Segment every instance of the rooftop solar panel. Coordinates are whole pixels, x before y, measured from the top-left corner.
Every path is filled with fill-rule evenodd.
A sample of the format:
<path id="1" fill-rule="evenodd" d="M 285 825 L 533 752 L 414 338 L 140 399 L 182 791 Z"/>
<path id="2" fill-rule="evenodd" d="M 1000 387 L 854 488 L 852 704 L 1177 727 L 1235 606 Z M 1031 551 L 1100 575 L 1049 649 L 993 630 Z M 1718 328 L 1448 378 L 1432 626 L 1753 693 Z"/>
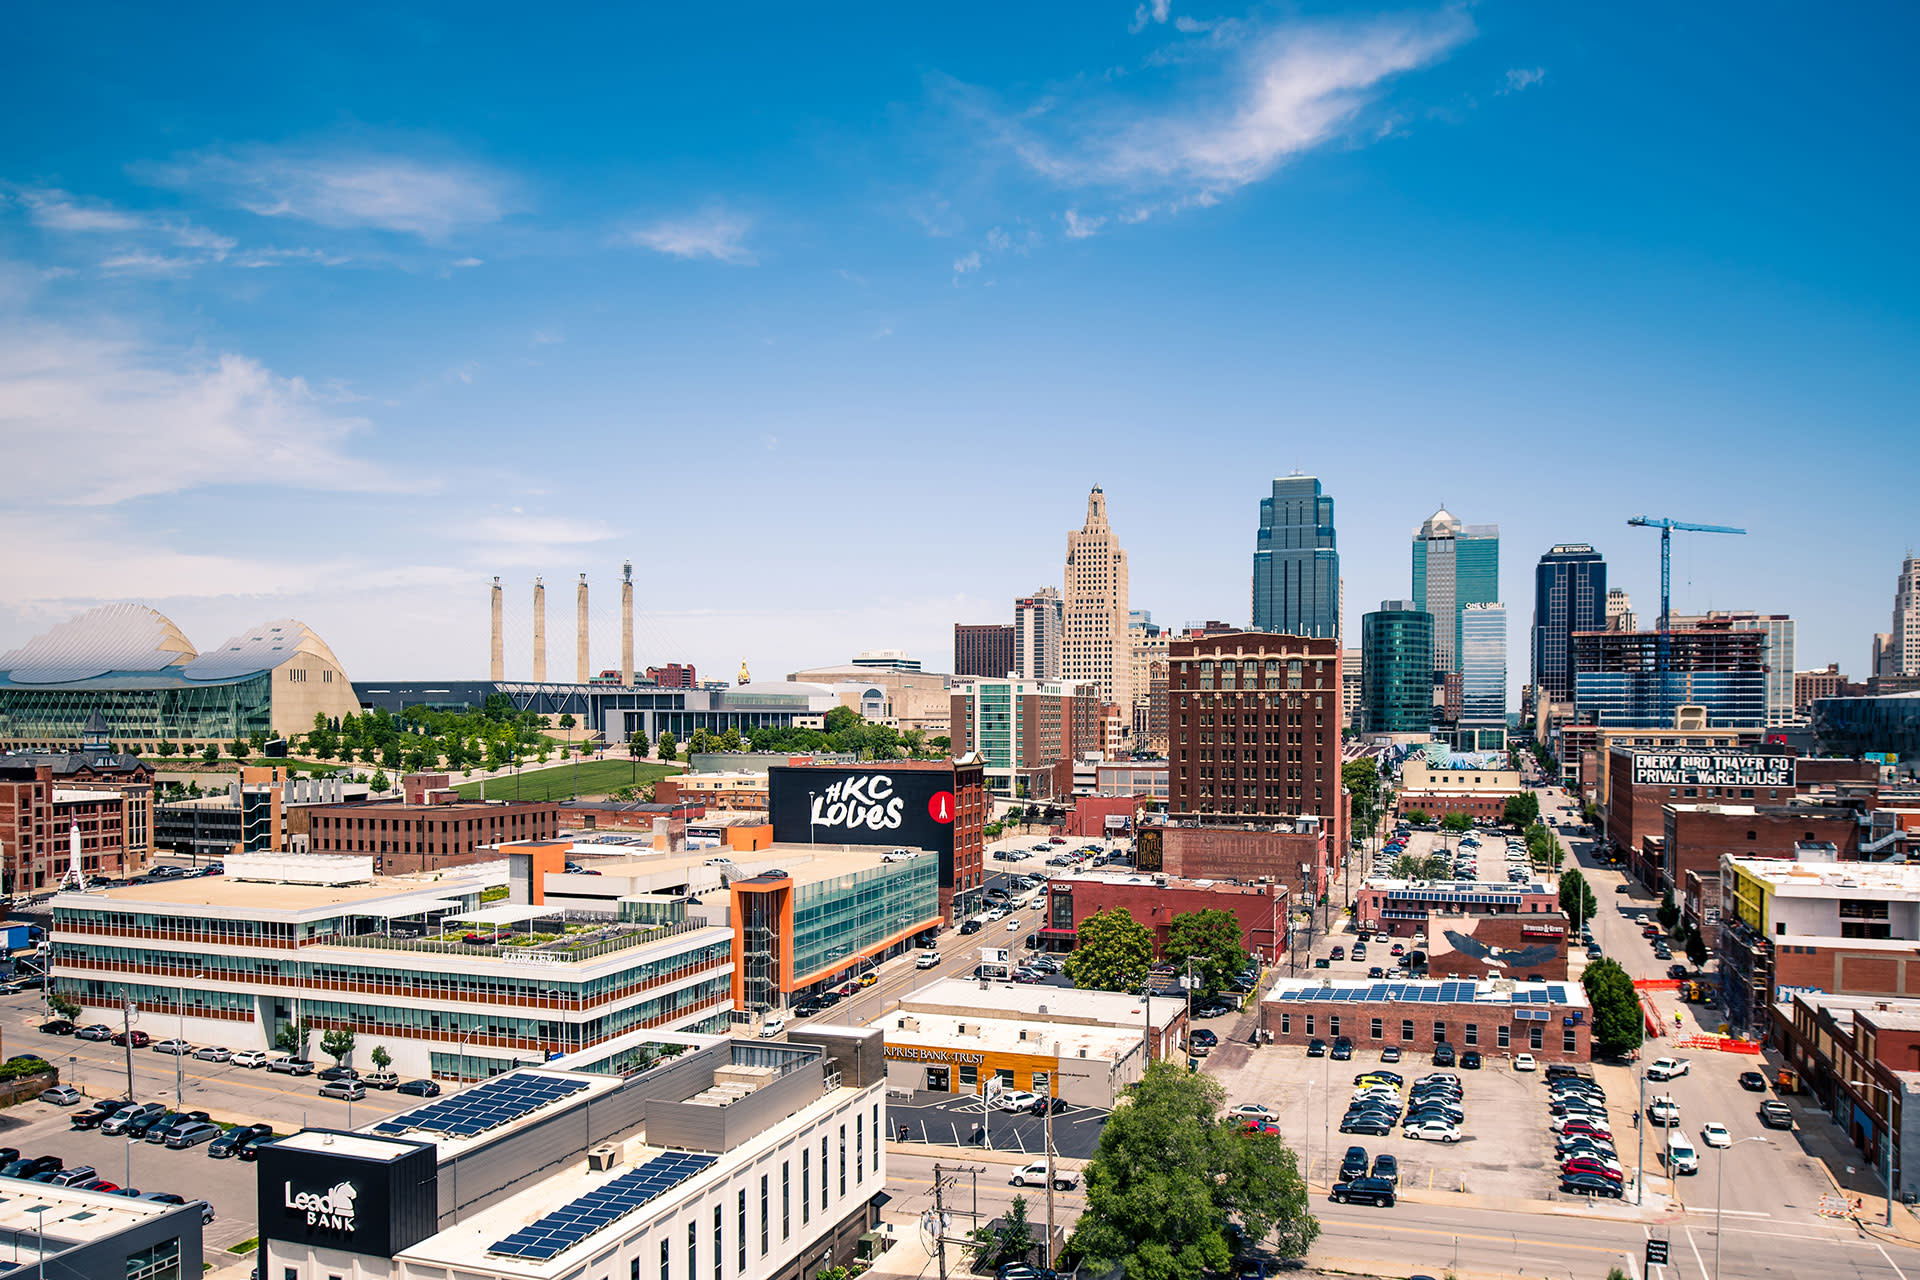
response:
<path id="1" fill-rule="evenodd" d="M 488 1247 L 490 1253 L 545 1261 L 713 1164 L 716 1157 L 686 1153 L 667 1153 L 617 1177 Z"/>

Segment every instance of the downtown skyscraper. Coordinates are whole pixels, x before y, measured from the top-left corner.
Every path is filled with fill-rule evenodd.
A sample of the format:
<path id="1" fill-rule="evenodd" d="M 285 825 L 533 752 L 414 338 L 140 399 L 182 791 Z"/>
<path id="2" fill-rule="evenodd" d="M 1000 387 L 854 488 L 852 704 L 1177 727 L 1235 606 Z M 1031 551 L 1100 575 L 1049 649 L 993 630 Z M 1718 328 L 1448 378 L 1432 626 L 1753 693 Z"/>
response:
<path id="1" fill-rule="evenodd" d="M 1095 684 L 1101 701 L 1122 707 L 1123 717 L 1130 717 L 1132 704 L 1130 643 L 1128 637 L 1128 559 L 1109 525 L 1104 490 L 1096 485 L 1089 494 L 1086 519 L 1081 529 L 1069 533 L 1064 579 L 1063 606 L 1064 623 L 1060 652 L 1061 679 L 1069 684 Z"/>
<path id="2" fill-rule="evenodd" d="M 1335 639 L 1340 635 L 1340 567 L 1334 523 L 1334 499 L 1323 494 L 1317 477 L 1295 475 L 1273 479 L 1271 496 L 1261 499 L 1252 578 L 1252 626 L 1255 631 Z"/>
<path id="3" fill-rule="evenodd" d="M 1572 636 L 1574 632 L 1607 630 L 1607 567 L 1604 558 L 1588 543 L 1558 544 L 1541 556 L 1536 568 L 1531 650 L 1531 680 L 1540 701 L 1571 704 L 1576 698 Z"/>
<path id="4" fill-rule="evenodd" d="M 1465 525 L 1442 507 L 1416 530 L 1412 544 L 1412 597 L 1417 607 L 1433 617 L 1433 662 L 1435 671 L 1458 674 L 1461 643 L 1461 613 L 1466 604 L 1499 602 L 1499 529 L 1497 525 Z"/>

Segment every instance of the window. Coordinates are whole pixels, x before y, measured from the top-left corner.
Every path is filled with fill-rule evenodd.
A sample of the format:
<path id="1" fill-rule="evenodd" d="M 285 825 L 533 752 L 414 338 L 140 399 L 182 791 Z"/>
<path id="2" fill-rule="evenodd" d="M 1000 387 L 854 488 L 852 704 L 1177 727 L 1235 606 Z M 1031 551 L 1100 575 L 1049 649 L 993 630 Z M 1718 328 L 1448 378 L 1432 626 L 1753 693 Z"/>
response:
<path id="1" fill-rule="evenodd" d="M 1434 1041 L 1437 1043 L 1447 1039 L 1447 1025 L 1444 1021 L 1436 1020 L 1433 1027 L 1434 1037 Z"/>
<path id="2" fill-rule="evenodd" d="M 640 1261 L 637 1256 L 630 1261 L 629 1280 L 640 1280 Z M 744 1209 L 744 1191 L 742 1195 Z"/>
<path id="3" fill-rule="evenodd" d="M 693 1280 L 697 1275 L 698 1266 L 697 1261 L 698 1233 L 698 1221 L 690 1221 L 688 1225 L 687 1238 L 687 1273 L 689 1280 Z"/>
<path id="4" fill-rule="evenodd" d="M 1508 1025 L 1503 1024 L 1497 1027 L 1497 1048 L 1504 1050 L 1510 1048 L 1510 1036 L 1511 1030 Z"/>
<path id="5" fill-rule="evenodd" d="M 1338 1015 L 1329 1015 L 1329 1029 L 1328 1033 L 1330 1036 L 1337 1037 L 1341 1034 L 1341 1021 Z"/>
<path id="6" fill-rule="evenodd" d="M 1308 1013 L 1305 1017 L 1305 1034 L 1311 1038 L 1315 1033 L 1315 1015 Z"/>
<path id="7" fill-rule="evenodd" d="M 1401 1026 L 1401 1038 L 1403 1042 L 1408 1043 L 1414 1041 L 1414 1022 L 1410 1019 L 1403 1019 Z"/>
<path id="8" fill-rule="evenodd" d="M 1370 1019 L 1370 1038 L 1374 1040 L 1378 1040 L 1382 1038 L 1383 1030 L 1383 1021 L 1380 1017 L 1375 1017 Z"/>
<path id="9" fill-rule="evenodd" d="M 1284 1012 L 1281 1016 L 1281 1024 L 1280 1028 L 1282 1036 L 1290 1034 L 1292 1015 Z"/>
<path id="10" fill-rule="evenodd" d="M 670 1253 L 671 1243 L 669 1239 L 663 1238 L 660 1244 L 660 1255 L 659 1280 L 670 1280 Z"/>
<path id="11" fill-rule="evenodd" d="M 873 1121 L 872 1125 L 875 1141 L 873 1148 L 872 1165 L 872 1170 L 877 1173 L 879 1169 L 881 1152 L 883 1144 L 879 1104 L 875 1103 L 873 1107 Z"/>
<path id="12" fill-rule="evenodd" d="M 977 1090 L 979 1082 L 978 1075 L 978 1067 L 974 1065 L 962 1065 L 959 1070 L 960 1083 L 964 1091 L 972 1092 Z"/>
<path id="13" fill-rule="evenodd" d="M 810 1148 L 804 1146 L 801 1150 L 802 1161 L 801 1196 L 802 1224 L 810 1222 L 811 1202 L 811 1171 Z"/>
<path id="14" fill-rule="evenodd" d="M 737 1269 L 744 1272 L 748 1264 L 748 1224 L 747 1191 L 743 1188 L 737 1193 Z M 635 1280 L 637 1279 L 637 1264 Z"/>
<path id="15" fill-rule="evenodd" d="M 782 1162 L 782 1240 L 790 1239 L 791 1216 L 790 1212 L 791 1190 L 790 1162 Z"/>
<path id="16" fill-rule="evenodd" d="M 839 1127 L 839 1194 L 844 1197 L 847 1193 L 847 1157 L 846 1126 L 842 1123 Z"/>
<path id="17" fill-rule="evenodd" d="M 829 1182 L 828 1178 L 829 1162 L 829 1139 L 824 1135 L 821 1140 L 821 1154 L 820 1163 L 822 1196 L 821 1205 L 823 1212 L 828 1208 L 829 1200 Z"/>
<path id="18" fill-rule="evenodd" d="M 716 1204 L 713 1210 L 713 1280 L 723 1280 L 724 1271 L 723 1262 L 724 1257 L 723 1236 L 723 1206 Z"/>
<path id="19" fill-rule="evenodd" d="M 1477 1046 L 1479 1042 L 1478 1037 L 1478 1026 L 1472 1022 L 1465 1025 L 1464 1036 L 1464 1043 L 1469 1046 Z"/>
<path id="20" fill-rule="evenodd" d="M 769 1183 L 769 1176 L 764 1174 L 760 1177 L 760 1242 L 762 1256 L 766 1256 L 769 1251 L 770 1232 L 769 1225 L 770 1206 Z"/>
<path id="21" fill-rule="evenodd" d="M 1532 1050 L 1537 1051 L 1543 1049 L 1543 1039 L 1544 1027 L 1538 1022 L 1529 1025 L 1529 1045 Z"/>
<path id="22" fill-rule="evenodd" d="M 1578 1047 L 1578 1038 L 1574 1028 L 1568 1027 L 1563 1029 L 1563 1051 L 1570 1054 L 1577 1053 Z"/>

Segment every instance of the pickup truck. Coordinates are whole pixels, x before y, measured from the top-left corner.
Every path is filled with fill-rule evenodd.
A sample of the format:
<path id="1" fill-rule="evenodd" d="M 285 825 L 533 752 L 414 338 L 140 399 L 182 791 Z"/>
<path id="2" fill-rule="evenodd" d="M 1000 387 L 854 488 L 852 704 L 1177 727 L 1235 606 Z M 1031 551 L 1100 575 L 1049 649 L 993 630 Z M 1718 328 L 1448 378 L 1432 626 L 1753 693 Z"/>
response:
<path id="1" fill-rule="evenodd" d="M 1690 1073 L 1690 1060 L 1662 1056 L 1648 1065 L 1646 1073 L 1649 1080 L 1658 1081 L 1667 1081 Z"/>

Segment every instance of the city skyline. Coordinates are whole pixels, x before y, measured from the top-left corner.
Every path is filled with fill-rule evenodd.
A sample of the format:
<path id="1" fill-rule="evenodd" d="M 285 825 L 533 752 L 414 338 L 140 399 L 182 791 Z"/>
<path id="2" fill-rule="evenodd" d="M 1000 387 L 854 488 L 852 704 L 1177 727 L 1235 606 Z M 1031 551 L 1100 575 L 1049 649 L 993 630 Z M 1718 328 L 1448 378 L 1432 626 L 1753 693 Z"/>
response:
<path id="1" fill-rule="evenodd" d="M 1375 601 L 1407 597 L 1406 533 L 1439 504 L 1501 525 L 1509 585 L 1554 543 L 1590 541 L 1649 618 L 1658 589 L 1656 539 L 1623 523 L 1635 511 L 1749 528 L 1739 547 L 1676 539 L 1675 612 L 1746 607 L 1795 617 L 1800 664 L 1862 677 L 1902 557 L 1916 303 L 1903 227 L 1915 177 L 1877 160 L 1911 131 L 1872 91 L 1903 39 L 1859 15 L 1829 14 L 1819 40 L 1781 14 L 1692 10 L 1651 47 L 1631 12 L 1563 16 L 1500 5 L 1403 11 L 1332 5 L 1289 14 L 1081 8 L 1016 42 L 1019 9 L 899 17 L 876 56 L 773 9 L 712 52 L 693 14 L 605 17 L 589 43 L 432 6 L 377 29 L 352 16 L 308 31 L 294 14 L 209 32 L 133 7 L 101 25 L 71 11 L 23 11 L 15 34 L 34 53 L 0 89 L 15 117 L 45 123 L 0 139 L 0 417 L 16 479 L 0 528 L 35 552 L 0 567 L 0 649 L 102 601 L 144 600 L 198 634 L 230 634 L 268 616 L 306 619 L 362 679 L 485 675 L 488 582 L 504 578 L 508 671 L 525 673 L 531 578 L 593 580 L 595 669 L 617 666 L 617 566 L 635 560 L 636 661 L 779 672 L 897 646 L 937 663 L 957 622 L 1007 621 L 1007 599 L 1057 575 L 1059 534 L 1095 482 L 1123 503 L 1134 601 L 1164 621 L 1246 617 L 1248 515 L 1274 478 L 1307 471 L 1338 497 L 1346 634 Z M 1846 501 L 1789 524 L 1778 462 L 1812 442 L 1856 465 Z M 1519 696 L 1532 602 L 1508 586 L 1509 702 Z M 1837 86 L 1811 111 L 1767 91 L 1768 79 Z M 1726 57 L 1701 69 L 1686 49 L 1711 35 Z M 854 518 L 844 495 L 879 484 L 877 504 Z M 1795 199 L 1754 200 L 1736 171 Z M 378 46 L 382 73 L 340 77 Z M 551 616 L 554 668 L 572 628 Z"/>

